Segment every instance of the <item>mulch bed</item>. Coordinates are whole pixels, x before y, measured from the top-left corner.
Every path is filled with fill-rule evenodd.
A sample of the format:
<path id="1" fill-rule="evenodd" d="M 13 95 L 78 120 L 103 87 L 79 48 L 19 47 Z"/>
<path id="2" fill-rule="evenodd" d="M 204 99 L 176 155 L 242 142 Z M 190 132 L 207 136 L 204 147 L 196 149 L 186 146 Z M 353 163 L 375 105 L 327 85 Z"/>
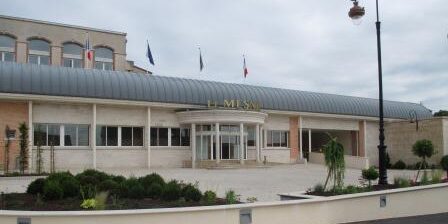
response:
<path id="1" fill-rule="evenodd" d="M 11 194 L 4 194 L 0 202 L 0 210 L 16 210 L 39 211 L 57 211 L 80 210 L 86 210 L 79 207 L 83 199 L 76 198 L 72 198 L 48 201 L 40 200 L 34 195 L 23 193 L 13 193 Z M 205 206 L 206 205 L 200 202 L 172 201 L 171 202 L 151 199 L 150 198 L 136 199 L 130 199 L 126 198 L 120 199 L 114 204 L 112 199 L 110 196 L 106 204 L 106 210 L 114 210 L 139 209 L 162 208 L 185 207 Z M 226 204 L 226 200 L 217 198 L 217 203 L 212 205 L 222 205 Z"/>

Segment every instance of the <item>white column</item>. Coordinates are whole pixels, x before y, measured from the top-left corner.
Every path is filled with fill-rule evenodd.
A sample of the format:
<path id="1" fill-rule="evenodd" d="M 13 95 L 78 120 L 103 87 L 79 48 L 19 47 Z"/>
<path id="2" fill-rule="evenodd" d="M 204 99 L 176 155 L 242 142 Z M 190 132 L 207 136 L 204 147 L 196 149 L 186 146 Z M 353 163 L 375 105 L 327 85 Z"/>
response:
<path id="1" fill-rule="evenodd" d="M 302 129 L 303 131 L 302 126 L 303 122 L 302 121 L 302 116 L 300 116 L 299 119 L 299 144 L 298 142 L 299 146 L 299 153 L 301 161 L 303 158 L 303 151 L 302 144 L 303 142 Z"/>
<path id="2" fill-rule="evenodd" d="M 244 127 L 243 123 L 240 123 L 240 139 L 239 144 L 240 142 L 239 146 L 240 150 L 240 164 L 244 164 Z"/>
<path id="3" fill-rule="evenodd" d="M 33 121 L 32 123 L 33 117 L 33 105 L 32 101 L 29 101 L 28 104 L 28 172 L 31 173 L 33 172 L 33 147 L 32 149 L 33 143 Z"/>
<path id="4" fill-rule="evenodd" d="M 96 122 L 97 110 L 96 104 L 93 104 L 92 107 L 92 115 L 91 132 L 91 143 L 93 159 L 93 168 L 95 169 L 97 168 L 96 147 Z"/>
<path id="5" fill-rule="evenodd" d="M 256 124 L 256 129 L 255 127 L 256 134 L 255 132 L 256 138 L 256 143 L 255 141 L 256 147 L 256 160 L 258 164 L 260 161 L 260 125 L 258 124 Z"/>
<path id="6" fill-rule="evenodd" d="M 309 142 L 308 147 L 309 157 L 311 152 L 312 146 L 312 139 L 311 135 L 312 135 L 311 129 L 309 129 L 308 132 L 308 140 Z"/>
<path id="7" fill-rule="evenodd" d="M 215 143 L 216 159 L 216 163 L 219 164 L 221 159 L 220 156 L 221 156 L 220 147 L 220 134 L 219 127 L 220 129 L 219 123 L 216 123 L 215 128 L 215 138 L 216 142 Z"/>
<path id="8" fill-rule="evenodd" d="M 147 159 L 147 167 L 149 170 L 151 162 L 150 156 L 151 154 L 151 108 L 149 107 L 147 107 L 147 111 L 146 128 L 145 126 L 146 132 L 146 141 Z"/>
<path id="9" fill-rule="evenodd" d="M 191 138 L 191 142 L 192 158 L 192 167 L 193 169 L 196 168 L 196 126 L 195 124 L 191 124 L 191 130 L 190 134 Z"/>

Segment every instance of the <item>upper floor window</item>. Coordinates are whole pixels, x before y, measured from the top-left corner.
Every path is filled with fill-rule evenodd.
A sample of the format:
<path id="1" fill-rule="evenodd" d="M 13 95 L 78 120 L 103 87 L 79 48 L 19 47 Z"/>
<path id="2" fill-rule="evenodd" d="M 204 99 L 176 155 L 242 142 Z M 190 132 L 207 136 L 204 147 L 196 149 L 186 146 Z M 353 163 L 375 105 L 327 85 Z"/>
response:
<path id="1" fill-rule="evenodd" d="M 31 39 L 33 40 L 29 40 L 28 45 L 29 50 L 28 55 L 28 62 L 32 64 L 47 65 L 51 64 L 50 63 L 50 43 L 44 40 L 38 39 Z"/>
<path id="2" fill-rule="evenodd" d="M 111 49 L 103 47 L 99 47 L 95 49 L 95 67 L 96 69 L 105 70 L 113 70 L 113 52 Z"/>
<path id="3" fill-rule="evenodd" d="M 75 43 L 66 43 L 64 44 L 63 45 L 63 66 L 65 67 L 78 68 L 82 68 L 83 66 L 83 47 Z"/>
<path id="4" fill-rule="evenodd" d="M 0 35 L 0 61 L 15 61 L 15 39 L 9 36 L 5 35 Z"/>

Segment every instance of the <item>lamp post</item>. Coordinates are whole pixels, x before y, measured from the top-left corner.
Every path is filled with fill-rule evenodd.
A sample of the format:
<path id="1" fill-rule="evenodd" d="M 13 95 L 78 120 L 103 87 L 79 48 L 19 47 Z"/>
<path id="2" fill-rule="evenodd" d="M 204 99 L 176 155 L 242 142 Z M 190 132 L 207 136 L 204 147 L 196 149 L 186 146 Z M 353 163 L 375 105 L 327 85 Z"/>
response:
<path id="1" fill-rule="evenodd" d="M 381 23 L 379 19 L 379 13 L 378 0 L 376 0 L 376 15 L 377 21 L 376 19 L 377 42 L 378 60 L 378 64 L 379 96 L 379 143 L 378 147 L 379 153 L 379 178 L 378 185 L 388 185 L 387 178 L 386 149 L 387 147 L 384 142 L 385 141 L 384 128 L 384 121 L 383 98 L 382 73 L 381 43 L 381 37 L 380 39 L 381 34 L 380 30 L 381 26 Z M 353 6 L 349 12 L 349 17 L 355 21 L 360 20 L 365 13 L 364 7 L 360 7 L 357 0 L 350 0 L 353 1 Z"/>

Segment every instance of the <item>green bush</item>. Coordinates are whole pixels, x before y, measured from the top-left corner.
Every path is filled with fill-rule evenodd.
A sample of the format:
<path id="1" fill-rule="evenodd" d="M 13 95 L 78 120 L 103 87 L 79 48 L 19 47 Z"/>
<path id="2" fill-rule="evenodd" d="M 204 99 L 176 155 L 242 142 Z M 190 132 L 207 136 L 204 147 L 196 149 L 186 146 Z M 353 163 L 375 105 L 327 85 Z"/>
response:
<path id="1" fill-rule="evenodd" d="M 139 184 L 134 185 L 129 188 L 128 191 L 128 197 L 131 198 L 136 199 L 140 199 L 145 197 L 145 190 L 143 186 L 139 183 Z"/>
<path id="2" fill-rule="evenodd" d="M 406 169 L 406 163 L 401 160 L 398 160 L 393 166 L 394 169 L 398 169 L 403 170 L 401 169 Z"/>
<path id="3" fill-rule="evenodd" d="M 440 183 L 442 182 L 442 178 L 443 174 L 442 171 L 438 170 L 432 170 L 431 173 L 431 182 L 434 184 Z"/>
<path id="4" fill-rule="evenodd" d="M 325 190 L 323 184 L 319 183 L 317 184 L 313 187 L 313 191 L 316 193 L 321 193 L 325 192 Z"/>
<path id="5" fill-rule="evenodd" d="M 74 177 L 70 172 L 58 172 L 50 174 L 47 178 L 48 181 L 54 181 L 61 182 Z"/>
<path id="6" fill-rule="evenodd" d="M 123 183 L 126 179 L 124 176 L 118 175 L 117 176 L 113 176 L 111 179 L 117 183 L 119 184 Z"/>
<path id="7" fill-rule="evenodd" d="M 160 184 L 156 183 L 152 183 L 146 190 L 146 196 L 155 199 L 157 199 L 161 197 L 163 191 L 163 187 Z"/>
<path id="8" fill-rule="evenodd" d="M 343 191 L 344 194 L 351 194 L 364 192 L 364 189 L 360 187 L 351 185 L 347 186 Z"/>
<path id="9" fill-rule="evenodd" d="M 161 197 L 164 200 L 169 201 L 173 201 L 178 200 L 181 196 L 181 187 L 179 183 L 175 180 L 173 180 L 169 182 L 164 186 Z"/>
<path id="10" fill-rule="evenodd" d="M 216 193 L 210 190 L 208 190 L 204 192 L 203 196 L 203 200 L 206 205 L 212 205 L 216 203 L 217 197 Z"/>
<path id="11" fill-rule="evenodd" d="M 87 169 L 77 175 L 76 176 L 77 181 L 78 180 L 81 185 L 92 185 L 97 186 L 97 185 L 105 180 L 110 179 L 113 177 L 103 172 L 92 169 Z"/>
<path id="12" fill-rule="evenodd" d="M 51 181 L 47 180 L 48 181 L 45 181 L 43 189 L 43 195 L 46 200 L 53 200 L 62 199 L 64 195 L 63 189 L 62 188 L 59 183 L 60 182 L 55 181 Z"/>
<path id="13" fill-rule="evenodd" d="M 409 187 L 411 186 L 411 181 L 407 178 L 399 177 L 395 177 L 394 180 L 394 185 L 400 188 Z"/>
<path id="14" fill-rule="evenodd" d="M 378 180 L 379 175 L 378 171 L 373 167 L 368 168 L 370 169 L 363 169 L 362 171 L 362 175 L 363 179 L 367 180 L 369 184 L 369 187 L 371 187 L 371 182 L 376 180 L 377 178 Z"/>
<path id="15" fill-rule="evenodd" d="M 139 180 L 145 189 L 149 188 L 152 184 L 157 184 L 163 187 L 165 184 L 165 182 L 163 178 L 159 175 L 155 173 L 153 173 L 148 175 L 147 175 L 143 177 L 139 178 Z"/>
<path id="16" fill-rule="evenodd" d="M 421 169 L 428 169 L 430 167 L 428 163 L 425 161 L 423 162 L 418 162 L 414 165 L 414 169 L 416 170 L 420 169 L 421 166 Z"/>
<path id="17" fill-rule="evenodd" d="M 445 170 L 447 173 L 447 180 L 448 178 L 448 155 L 446 155 L 442 157 L 440 164 L 443 170 Z"/>
<path id="18" fill-rule="evenodd" d="M 115 181 L 112 179 L 108 179 L 103 181 L 98 185 L 98 189 L 99 191 L 108 192 L 111 194 L 115 194 L 119 193 L 120 188 L 120 184 Z"/>
<path id="19" fill-rule="evenodd" d="M 125 198 L 130 197 L 131 187 L 139 185 L 137 186 L 141 186 L 140 182 L 135 177 L 131 177 L 121 183 L 120 188 L 120 196 Z M 137 189 L 133 191 L 137 191 L 138 189 L 138 187 L 137 188 Z"/>
<path id="20" fill-rule="evenodd" d="M 27 192 L 29 194 L 37 195 L 38 194 L 43 194 L 43 189 L 45 181 L 45 179 L 43 178 L 39 178 L 35 180 L 28 185 Z"/>
<path id="21" fill-rule="evenodd" d="M 65 179 L 61 180 L 59 183 L 63 191 L 64 197 L 75 197 L 79 195 L 79 191 L 80 187 L 79 183 L 72 175 L 72 177 Z"/>
<path id="22" fill-rule="evenodd" d="M 202 196 L 202 193 L 198 188 L 191 184 L 187 184 L 182 190 L 182 195 L 185 199 L 187 201 L 193 201 L 197 202 L 201 200 Z"/>
<path id="23" fill-rule="evenodd" d="M 226 198 L 226 203 L 229 204 L 234 204 L 238 203 L 239 199 L 238 197 L 240 197 L 234 192 L 236 191 L 230 190 L 228 191 L 227 191 L 225 196 Z"/>

